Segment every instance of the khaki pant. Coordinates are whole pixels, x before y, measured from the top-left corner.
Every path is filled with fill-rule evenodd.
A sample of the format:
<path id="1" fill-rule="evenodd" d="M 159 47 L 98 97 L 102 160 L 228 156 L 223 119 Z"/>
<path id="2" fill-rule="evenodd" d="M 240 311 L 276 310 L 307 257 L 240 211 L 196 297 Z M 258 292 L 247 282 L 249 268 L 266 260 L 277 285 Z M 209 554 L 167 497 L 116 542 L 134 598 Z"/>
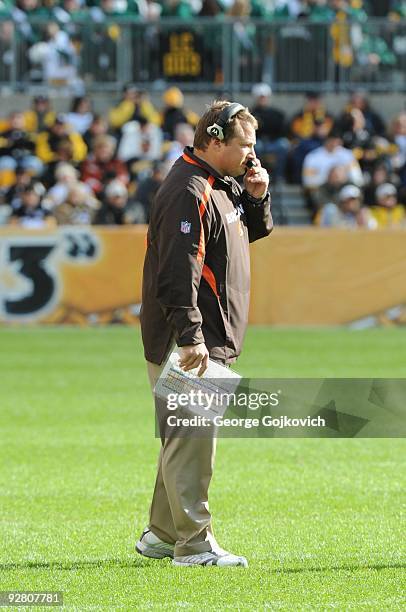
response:
<path id="1" fill-rule="evenodd" d="M 212 550 L 215 544 L 208 503 L 208 490 L 213 471 L 216 443 L 213 429 L 213 436 L 200 438 L 189 436 L 164 438 L 159 456 L 157 474 L 151 507 L 149 527 L 153 533 L 165 542 L 175 544 L 175 556 L 195 554 Z M 164 366 L 146 362 L 152 390 Z"/>

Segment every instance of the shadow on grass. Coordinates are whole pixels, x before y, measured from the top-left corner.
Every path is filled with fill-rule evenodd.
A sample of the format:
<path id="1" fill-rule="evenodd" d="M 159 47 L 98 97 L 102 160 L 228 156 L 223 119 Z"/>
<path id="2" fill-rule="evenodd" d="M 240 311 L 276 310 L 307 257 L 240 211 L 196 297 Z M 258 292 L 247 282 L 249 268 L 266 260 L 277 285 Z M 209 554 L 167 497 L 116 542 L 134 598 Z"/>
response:
<path id="1" fill-rule="evenodd" d="M 136 559 L 113 559 L 104 559 L 68 561 L 52 561 L 48 562 L 36 561 L 29 561 L 13 563 L 0 564 L 0 571 L 4 571 L 28 569 L 39 569 L 69 571 L 115 567 L 122 568 L 146 568 L 153 567 L 167 568 L 170 563 L 170 559 L 166 559 L 157 564 L 157 560 L 144 558 Z M 375 570 L 396 569 L 402 569 L 406 568 L 406 564 L 402 563 L 389 563 L 387 564 L 374 564 L 330 566 L 307 567 L 293 568 L 275 568 L 268 571 L 272 574 L 290 574 L 312 572 L 351 571 L 355 571 L 369 569 Z"/>
<path id="2" fill-rule="evenodd" d="M 355 571 L 369 569 L 375 570 L 396 569 L 402 569 L 406 568 L 406 564 L 402 563 L 395 563 L 389 564 L 371 564 L 353 565 L 331 566 L 308 567 L 296 568 L 279 568 L 270 570 L 270 573 L 279 574 L 290 574 L 310 572 L 318 572 L 343 571 Z"/>
<path id="3" fill-rule="evenodd" d="M 156 560 L 144 558 L 126 559 L 118 559 L 112 558 L 110 559 L 103 559 L 67 561 L 30 561 L 2 564 L 0 564 L 0 571 L 28 569 L 39 569 L 72 571 L 76 570 L 106 568 L 110 567 L 129 568 L 136 568 L 149 567 L 155 564 Z M 167 565 L 168 561 L 162 565 Z"/>

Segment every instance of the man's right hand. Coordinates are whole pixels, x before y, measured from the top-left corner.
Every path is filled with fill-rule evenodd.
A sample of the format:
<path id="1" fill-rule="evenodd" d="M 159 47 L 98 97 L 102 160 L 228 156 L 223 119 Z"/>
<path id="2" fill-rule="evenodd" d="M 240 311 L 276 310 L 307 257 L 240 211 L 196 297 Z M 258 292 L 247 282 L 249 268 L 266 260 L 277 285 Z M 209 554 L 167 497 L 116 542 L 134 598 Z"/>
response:
<path id="1" fill-rule="evenodd" d="M 180 359 L 179 364 L 184 371 L 188 371 L 201 366 L 197 374 L 200 378 L 206 370 L 208 366 L 209 354 L 206 344 L 202 343 L 201 344 L 184 346 L 179 348 Z"/>

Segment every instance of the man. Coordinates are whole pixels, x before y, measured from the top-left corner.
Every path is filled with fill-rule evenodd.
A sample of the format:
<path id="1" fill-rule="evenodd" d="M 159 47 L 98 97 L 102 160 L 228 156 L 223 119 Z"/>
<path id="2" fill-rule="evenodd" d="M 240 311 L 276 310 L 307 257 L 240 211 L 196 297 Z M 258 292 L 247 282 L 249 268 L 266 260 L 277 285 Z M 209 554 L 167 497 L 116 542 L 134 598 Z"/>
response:
<path id="1" fill-rule="evenodd" d="M 285 113 L 271 105 L 272 89 L 267 83 L 258 83 L 252 87 L 252 94 L 254 98 L 254 105 L 252 109 L 252 114 L 258 120 L 257 141 L 257 151 L 259 155 L 264 155 L 270 167 L 274 168 L 273 176 L 274 180 L 284 180 L 286 163 L 289 147 L 289 142 L 286 137 L 286 120 Z"/>
<path id="2" fill-rule="evenodd" d="M 147 122 L 159 125 L 160 121 L 160 116 L 148 98 L 146 93 L 139 90 L 137 86 L 131 83 L 124 85 L 122 98 L 118 105 L 109 111 L 109 119 L 111 127 L 117 131 L 121 130 L 125 123 L 132 121 L 138 121 L 144 118 Z"/>
<path id="3" fill-rule="evenodd" d="M 315 124 L 322 125 L 326 133 L 332 128 L 333 122 L 333 118 L 328 112 L 325 107 L 319 92 L 308 92 L 306 95 L 306 100 L 302 109 L 294 115 L 290 123 L 290 132 L 293 140 L 309 138 L 313 134 Z"/>
<path id="4" fill-rule="evenodd" d="M 327 203 L 320 211 L 319 225 L 323 227 L 336 227 L 351 228 L 362 227 L 368 229 L 376 229 L 376 222 L 372 217 L 370 211 L 362 205 L 362 193 L 358 186 L 352 185 L 346 185 L 340 191 L 338 195 L 338 204 L 331 202 Z"/>
<path id="5" fill-rule="evenodd" d="M 372 207 L 371 212 L 379 228 L 386 227 L 393 227 L 403 225 L 405 225 L 406 217 L 405 207 L 401 204 L 398 203 L 396 187 L 390 183 L 383 183 L 376 188 L 375 194 L 377 205 Z"/>
<path id="6" fill-rule="evenodd" d="M 308 154 L 304 160 L 303 173 L 303 185 L 309 189 L 318 188 L 326 182 L 329 172 L 334 166 L 341 165 L 346 168 L 347 176 L 347 180 L 358 186 L 363 186 L 363 176 L 359 165 L 352 151 L 343 147 L 341 134 L 338 128 L 333 128 L 330 132 L 325 140 L 324 144 Z"/>
<path id="7" fill-rule="evenodd" d="M 362 187 L 363 183 L 363 177 L 361 169 L 352 151 L 342 146 L 342 138 L 341 133 L 338 127 L 333 126 L 322 146 L 315 149 L 308 154 L 304 160 L 302 172 L 302 180 L 306 199 L 309 206 L 315 213 L 317 209 L 318 192 L 327 181 L 331 169 L 336 166 L 343 166 L 346 173 L 346 182 Z"/>
<path id="8" fill-rule="evenodd" d="M 187 147 L 174 165 L 157 193 L 151 211 L 144 270 L 141 320 L 143 340 L 150 382 L 153 387 L 174 344 L 178 345 L 181 357 L 180 364 L 186 372 L 197 367 L 199 376 L 206 370 L 209 358 L 225 365 L 232 364 L 239 355 L 248 317 L 250 271 L 248 243 L 268 235 L 272 228 L 268 188 L 269 178 L 254 153 L 256 120 L 243 106 L 223 101 L 213 103 L 197 124 L 193 148 Z M 210 437 L 163 437 L 158 470 L 148 526 L 137 543 L 137 552 L 154 558 L 173 557 L 175 565 L 247 566 L 247 559 L 228 553 L 219 547 L 213 535 L 207 499 L 215 452 L 215 433 Z M 243 191 L 234 178 L 245 173 Z M 257 164 L 247 170 L 249 163 Z"/>
<path id="9" fill-rule="evenodd" d="M 116 157 L 116 139 L 108 134 L 97 136 L 94 140 L 93 152 L 81 165 L 81 179 L 91 187 L 95 195 L 98 196 L 102 193 L 106 183 L 115 178 L 120 180 L 126 187 L 129 182 L 129 177 L 126 164 Z"/>
<path id="10" fill-rule="evenodd" d="M 23 188 L 21 195 L 21 206 L 14 211 L 10 219 L 10 224 L 32 229 L 45 228 L 52 228 L 56 226 L 56 220 L 49 211 L 42 207 L 42 199 L 45 189 L 42 183 L 33 180 Z"/>
<path id="11" fill-rule="evenodd" d="M 96 215 L 94 221 L 94 225 L 124 225 L 130 222 L 129 221 L 126 207 L 128 202 L 128 192 L 126 186 L 118 179 L 114 179 L 106 186 L 101 206 Z"/>

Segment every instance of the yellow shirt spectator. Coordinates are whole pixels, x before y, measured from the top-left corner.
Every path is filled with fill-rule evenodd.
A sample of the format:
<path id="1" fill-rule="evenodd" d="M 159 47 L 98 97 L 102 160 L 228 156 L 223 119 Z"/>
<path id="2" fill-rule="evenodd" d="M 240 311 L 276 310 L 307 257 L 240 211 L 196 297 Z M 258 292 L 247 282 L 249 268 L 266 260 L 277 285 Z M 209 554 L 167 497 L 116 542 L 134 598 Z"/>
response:
<path id="1" fill-rule="evenodd" d="M 373 207 L 371 211 L 373 216 L 376 220 L 379 227 L 390 227 L 404 225 L 406 221 L 406 215 L 405 208 L 402 204 L 398 204 L 391 208 L 387 208 L 383 206 L 377 206 Z"/>
<path id="2" fill-rule="evenodd" d="M 376 221 L 379 228 L 393 227 L 403 225 L 406 223 L 406 214 L 405 207 L 402 205 L 397 203 L 397 191 L 395 186 L 389 183 L 383 183 L 376 190 L 376 196 L 377 206 L 372 207 L 371 212 Z"/>
<path id="3" fill-rule="evenodd" d="M 123 98 L 118 105 L 110 110 L 109 115 L 109 121 L 111 126 L 116 129 L 120 129 L 124 124 L 132 120 L 137 120 L 137 118 L 142 118 L 151 123 L 158 125 L 160 124 L 160 115 L 149 100 L 145 96 L 145 95 L 138 91 L 136 87 L 132 85 L 128 85 L 124 87 Z"/>
<path id="4" fill-rule="evenodd" d="M 50 129 L 39 134 L 36 141 L 36 155 L 45 163 L 49 163 L 58 160 L 57 150 L 58 142 L 64 139 L 69 139 L 72 148 L 70 160 L 77 163 L 81 162 L 86 158 L 87 152 L 87 147 L 81 135 L 74 132 L 69 132 L 65 122 L 63 118 L 57 117 L 56 121 Z"/>

